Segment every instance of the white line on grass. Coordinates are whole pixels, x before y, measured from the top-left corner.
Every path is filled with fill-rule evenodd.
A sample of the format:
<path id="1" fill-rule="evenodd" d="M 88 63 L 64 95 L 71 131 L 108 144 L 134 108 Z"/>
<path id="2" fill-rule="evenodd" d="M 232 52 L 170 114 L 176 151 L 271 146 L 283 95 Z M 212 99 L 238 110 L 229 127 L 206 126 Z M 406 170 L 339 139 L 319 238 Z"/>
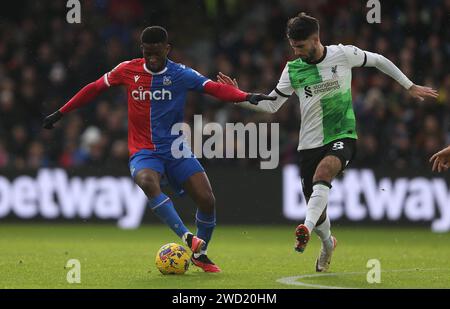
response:
<path id="1" fill-rule="evenodd" d="M 331 286 L 300 282 L 299 279 L 311 278 L 324 277 L 332 277 L 339 276 L 352 275 L 367 274 L 367 272 L 342 272 L 340 273 L 330 273 L 310 274 L 288 277 L 281 278 L 276 280 L 276 282 L 289 285 L 293 285 L 300 286 L 317 288 L 328 289 L 358 289 L 356 288 L 347 287 Z M 382 272 L 403 272 L 424 271 L 432 271 L 449 270 L 447 269 L 434 268 L 424 269 L 415 268 L 411 269 L 406 269 L 386 270 L 382 270 Z"/>

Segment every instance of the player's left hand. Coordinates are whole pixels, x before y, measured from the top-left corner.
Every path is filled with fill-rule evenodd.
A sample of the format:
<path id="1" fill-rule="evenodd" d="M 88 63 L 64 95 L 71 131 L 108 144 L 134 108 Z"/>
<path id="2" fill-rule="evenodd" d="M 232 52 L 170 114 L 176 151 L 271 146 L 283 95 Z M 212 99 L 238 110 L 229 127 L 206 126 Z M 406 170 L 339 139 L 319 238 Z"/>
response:
<path id="1" fill-rule="evenodd" d="M 249 93 L 247 96 L 246 100 L 252 104 L 255 105 L 257 105 L 260 101 L 265 100 L 269 100 L 273 101 L 276 100 L 276 97 L 263 94 L 255 93 Z"/>
<path id="2" fill-rule="evenodd" d="M 438 96 L 438 92 L 432 88 L 418 85 L 412 85 L 408 90 L 408 91 L 412 97 L 417 98 L 421 101 L 428 97 L 433 98 L 437 98 Z"/>
<path id="3" fill-rule="evenodd" d="M 54 124 L 62 118 L 63 115 L 59 110 L 46 117 L 43 122 L 43 128 L 48 129 L 52 129 L 54 128 Z"/>

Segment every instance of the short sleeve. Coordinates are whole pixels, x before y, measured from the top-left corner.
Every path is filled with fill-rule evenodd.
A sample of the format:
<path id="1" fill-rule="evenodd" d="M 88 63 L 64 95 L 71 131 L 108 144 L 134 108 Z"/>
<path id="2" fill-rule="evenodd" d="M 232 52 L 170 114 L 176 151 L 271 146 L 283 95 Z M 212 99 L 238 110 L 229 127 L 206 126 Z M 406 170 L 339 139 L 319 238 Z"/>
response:
<path id="1" fill-rule="evenodd" d="M 203 89 L 204 85 L 211 79 L 209 79 L 205 77 L 194 69 L 188 67 L 184 67 L 183 72 L 183 80 L 185 84 L 187 89 L 192 90 L 199 91 L 203 91 Z"/>
<path id="2" fill-rule="evenodd" d="M 110 71 L 108 73 L 104 74 L 104 81 L 108 87 L 125 84 L 124 83 L 124 68 L 129 61 L 126 61 L 119 64 L 114 68 Z"/>
<path id="3" fill-rule="evenodd" d="M 340 44 L 341 48 L 342 47 L 350 67 L 361 67 L 365 65 L 367 60 L 367 56 L 364 51 L 352 45 L 345 45 Z"/>
<path id="4" fill-rule="evenodd" d="M 289 76 L 288 67 L 287 63 L 282 73 L 275 90 L 278 94 L 282 96 L 287 97 L 291 96 L 294 91 Z"/>

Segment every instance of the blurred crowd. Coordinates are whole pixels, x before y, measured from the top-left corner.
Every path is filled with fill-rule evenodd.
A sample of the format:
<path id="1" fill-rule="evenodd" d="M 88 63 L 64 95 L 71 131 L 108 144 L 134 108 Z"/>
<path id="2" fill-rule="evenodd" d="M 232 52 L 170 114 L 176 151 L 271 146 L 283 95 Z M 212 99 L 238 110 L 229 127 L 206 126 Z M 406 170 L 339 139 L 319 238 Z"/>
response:
<path id="1" fill-rule="evenodd" d="M 53 131 L 40 129 L 43 117 L 61 107 L 83 86 L 97 79 L 122 61 L 140 57 L 139 34 L 146 26 L 158 24 L 167 28 L 172 49 L 169 58 L 190 66 L 213 80 L 219 71 L 236 78 L 242 90 L 269 93 L 275 86 L 286 62 L 294 57 L 285 38 L 285 27 L 287 19 L 303 11 L 320 19 L 322 44 L 351 44 L 383 55 L 395 63 L 413 82 L 433 87 L 439 91 L 439 99 L 420 102 L 411 98 L 403 88 L 387 76 L 373 68 L 354 68 L 352 90 L 359 137 L 358 153 L 353 165 L 364 167 L 380 166 L 398 169 L 422 168 L 428 166 L 428 157 L 450 142 L 450 76 L 448 62 L 450 51 L 449 28 L 450 0 L 410 1 L 383 1 L 381 7 L 381 24 L 369 24 L 365 18 L 369 9 L 364 1 L 337 0 L 293 1 L 226 0 L 182 1 L 97 0 L 81 1 L 81 24 L 69 24 L 66 20 L 66 1 L 17 1 L 0 13 L 0 168 L 26 169 L 47 166 L 61 166 L 65 168 L 88 166 L 96 168 L 126 166 L 128 161 L 126 92 L 120 88 L 110 89 L 84 108 L 66 115 Z M 203 122 L 280 122 L 280 163 L 291 163 L 297 160 L 298 131 L 301 119 L 295 94 L 276 114 L 267 115 L 252 112 L 198 93 L 190 93 L 186 104 L 185 121 L 191 124 L 194 114 L 203 114 Z M 202 160 L 205 165 L 259 166 L 258 160 L 221 160 Z"/>

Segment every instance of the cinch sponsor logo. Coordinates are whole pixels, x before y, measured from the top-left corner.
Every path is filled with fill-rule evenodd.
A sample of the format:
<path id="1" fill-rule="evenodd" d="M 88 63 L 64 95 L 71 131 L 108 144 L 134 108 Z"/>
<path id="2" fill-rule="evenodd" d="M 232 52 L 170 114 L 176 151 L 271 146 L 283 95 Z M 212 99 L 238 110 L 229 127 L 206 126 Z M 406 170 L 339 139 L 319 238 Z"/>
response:
<path id="1" fill-rule="evenodd" d="M 139 86 L 137 90 L 132 91 L 131 94 L 134 100 L 139 101 L 143 101 L 150 100 L 154 101 L 165 100 L 172 100 L 172 92 L 163 88 L 160 90 L 156 90 L 152 91 L 148 90 L 143 90 L 143 86 Z"/>

